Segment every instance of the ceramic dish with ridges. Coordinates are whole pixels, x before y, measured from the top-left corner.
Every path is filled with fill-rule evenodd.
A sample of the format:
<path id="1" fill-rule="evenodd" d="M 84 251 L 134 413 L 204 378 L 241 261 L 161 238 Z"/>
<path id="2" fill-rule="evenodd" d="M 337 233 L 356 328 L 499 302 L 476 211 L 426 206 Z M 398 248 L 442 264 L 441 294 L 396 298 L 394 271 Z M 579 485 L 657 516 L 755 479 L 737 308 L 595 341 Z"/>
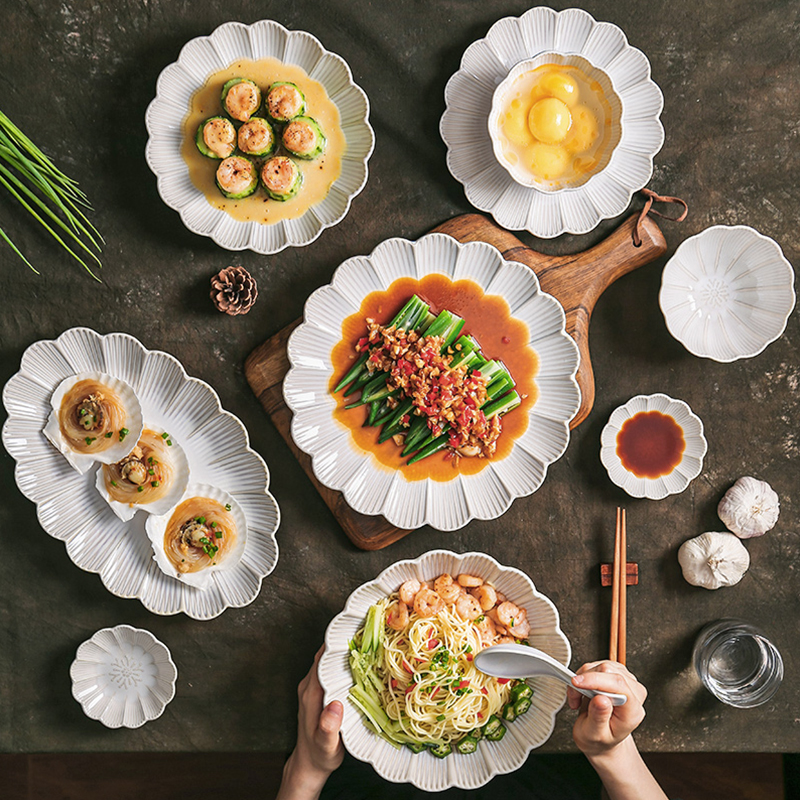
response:
<path id="1" fill-rule="evenodd" d="M 502 227 L 512 230 L 527 230 L 538 237 L 553 238 L 566 232 L 580 234 L 593 230 L 601 220 L 619 215 L 628 207 L 633 193 L 647 184 L 653 172 L 653 159 L 662 147 L 665 135 L 659 118 L 663 107 L 662 92 L 651 79 L 649 62 L 642 52 L 628 44 L 625 34 L 614 24 L 596 21 L 589 13 L 575 8 L 557 12 L 547 7 L 534 7 L 520 17 L 506 17 L 495 23 L 484 38 L 473 43 L 464 53 L 459 70 L 449 79 L 445 92 L 446 109 L 440 121 L 440 133 L 447 147 L 447 166 L 454 178 L 463 184 L 468 201 L 479 210 L 490 212 Z M 518 184 L 495 157 L 488 122 L 495 90 L 517 64 L 545 53 L 581 57 L 606 75 L 621 104 L 620 137 L 606 166 L 581 185 L 552 192 Z"/>
<path id="2" fill-rule="evenodd" d="M 406 579 L 431 580 L 444 573 L 456 575 L 462 572 L 479 576 L 492 584 L 516 604 L 526 609 L 531 626 L 530 643 L 568 666 L 572 649 L 560 627 L 558 611 L 550 600 L 538 591 L 529 577 L 518 569 L 504 566 L 488 555 L 476 552 L 457 554 L 443 549 L 426 553 L 417 559 L 400 561 L 387 568 L 374 580 L 356 589 L 347 600 L 343 611 L 332 620 L 325 634 L 325 650 L 319 665 L 319 676 L 325 695 L 325 703 L 340 699 L 344 707 L 342 734 L 344 745 L 353 756 L 372 765 L 383 778 L 396 783 L 409 782 L 427 792 L 439 792 L 451 787 L 476 789 L 496 775 L 514 771 L 523 764 L 531 750 L 544 744 L 552 733 L 556 715 L 566 700 L 566 686 L 557 680 L 547 676 L 528 680 L 534 690 L 533 705 L 529 712 L 508 725 L 505 736 L 498 742 L 482 741 L 477 751 L 469 756 L 452 755 L 444 759 L 438 759 L 426 753 L 414 754 L 407 748 L 396 749 L 366 726 L 360 713 L 348 699 L 348 692 L 353 683 L 349 662 L 348 643 L 363 624 L 369 606 L 395 591 Z"/>
<path id="3" fill-rule="evenodd" d="M 563 455 L 569 440 L 569 423 L 579 407 L 580 393 L 575 377 L 579 358 L 576 344 L 566 332 L 564 310 L 555 298 L 541 291 L 534 271 L 519 263 L 506 261 L 495 247 L 482 242 L 463 244 L 444 234 L 430 234 L 415 242 L 402 239 L 385 240 L 368 256 L 348 259 L 336 270 L 332 283 L 315 291 L 306 303 L 303 323 L 292 333 L 287 347 L 291 367 L 284 382 L 284 397 L 293 414 L 291 433 L 298 448 L 311 455 L 314 474 L 325 486 L 342 492 L 351 508 L 367 515 L 381 514 L 396 527 L 412 529 L 428 524 L 440 530 L 455 530 L 473 519 L 493 519 L 503 514 L 515 499 L 535 492 L 543 482 L 548 466 Z M 441 483 L 430 478 L 410 483 L 401 472 L 382 465 L 373 455 L 354 445 L 350 431 L 333 418 L 337 400 L 329 392 L 332 350 L 341 339 L 343 319 L 359 311 L 363 300 L 370 292 L 385 290 L 401 277 L 421 278 L 430 273 L 442 273 L 454 280 L 471 279 L 488 294 L 504 296 L 513 316 L 527 323 L 531 345 L 540 359 L 536 380 L 539 396 L 529 412 L 528 430 L 517 439 L 508 457 L 488 463 L 480 472 Z"/>
<path id="4" fill-rule="evenodd" d="M 218 396 L 206 382 L 187 376 L 179 361 L 165 352 L 146 350 L 138 340 L 124 332 L 101 335 L 88 328 L 72 328 L 54 340 L 34 342 L 23 354 L 20 371 L 4 385 L 3 401 L 8 417 L 1 432 L 4 446 L 17 463 L 14 476 L 22 493 L 36 504 L 40 524 L 49 535 L 64 542 L 70 559 L 83 570 L 98 573 L 107 589 L 119 597 L 138 598 L 153 614 L 168 615 L 183 612 L 194 619 L 211 619 L 230 607 L 246 606 L 258 596 L 262 580 L 274 569 L 279 555 L 275 536 L 281 516 L 276 502 L 268 490 L 269 474 L 263 459 L 249 447 L 248 433 L 239 419 L 221 408 Z M 119 519 L 96 489 L 94 472 L 78 475 L 41 433 L 50 410 L 50 395 L 63 378 L 84 371 L 102 371 L 128 382 L 139 397 L 144 418 L 175 435 L 186 453 L 193 480 L 220 487 L 235 497 L 245 513 L 250 534 L 245 552 L 236 569 L 214 575 L 214 586 L 202 592 L 162 573 L 152 558 L 152 550 L 144 528 L 144 512 L 127 522 Z"/>
<path id="5" fill-rule="evenodd" d="M 720 226 L 712 226 L 684 241 L 664 267 L 659 301 L 669 332 L 694 355 L 726 363 L 757 355 L 782 335 L 795 305 L 794 270 L 775 241 L 746 226 Z"/>
<path id="6" fill-rule="evenodd" d="M 694 479 L 700 474 L 707 449 L 707 441 L 704 436 L 703 423 L 685 402 L 672 398 L 665 394 L 659 393 L 651 395 L 637 395 L 613 412 L 601 433 L 601 460 L 607 471 L 610 479 L 632 497 L 659 500 L 669 495 L 683 492 Z M 617 452 L 617 437 L 624 422 L 639 413 L 656 411 L 673 418 L 683 431 L 685 448 L 680 461 L 671 473 L 654 479 L 638 477 L 625 468 Z"/>
<path id="7" fill-rule="evenodd" d="M 110 728 L 136 728 L 161 716 L 166 706 L 174 698 L 177 670 L 168 648 L 148 631 L 124 625 L 103 629 L 80 645 L 70 669 L 73 696 L 80 704 L 86 715 Z"/>
<path id="8" fill-rule="evenodd" d="M 324 49 L 315 37 L 303 31 L 290 31 L 272 20 L 263 20 L 250 25 L 234 22 L 224 23 L 209 36 L 192 39 L 182 49 L 177 62 L 167 66 L 158 78 L 156 96 L 147 109 L 145 121 L 149 137 L 146 149 L 146 161 L 158 179 L 158 190 L 164 202 L 179 213 L 185 226 L 196 234 L 210 237 L 220 246 L 229 250 L 250 250 L 262 254 L 273 254 L 291 246 L 304 246 L 315 240 L 323 230 L 336 224 L 344 218 L 354 197 L 364 188 L 368 174 L 368 161 L 374 146 L 374 134 L 369 123 L 369 103 L 365 93 L 355 84 L 349 67 L 341 57 Z M 208 76 L 243 58 L 255 60 L 270 57 L 303 68 L 310 77 L 322 84 L 339 111 L 346 144 L 341 173 L 324 199 L 297 218 L 265 225 L 255 222 L 240 222 L 210 205 L 201 191 L 192 184 L 181 150 L 185 135 L 183 125 L 193 93 L 205 84 Z"/>

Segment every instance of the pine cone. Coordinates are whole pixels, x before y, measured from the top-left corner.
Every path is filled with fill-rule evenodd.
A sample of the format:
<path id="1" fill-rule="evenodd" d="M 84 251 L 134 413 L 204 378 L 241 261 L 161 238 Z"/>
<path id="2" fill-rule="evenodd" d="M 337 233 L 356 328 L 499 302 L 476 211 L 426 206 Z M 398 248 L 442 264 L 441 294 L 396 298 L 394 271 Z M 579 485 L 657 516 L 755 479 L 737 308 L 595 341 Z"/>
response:
<path id="1" fill-rule="evenodd" d="M 220 311 L 230 315 L 247 314 L 255 302 L 258 294 L 256 281 L 244 267 L 238 266 L 231 266 L 222 270 L 211 279 L 211 291 L 210 296 L 216 308 Z"/>

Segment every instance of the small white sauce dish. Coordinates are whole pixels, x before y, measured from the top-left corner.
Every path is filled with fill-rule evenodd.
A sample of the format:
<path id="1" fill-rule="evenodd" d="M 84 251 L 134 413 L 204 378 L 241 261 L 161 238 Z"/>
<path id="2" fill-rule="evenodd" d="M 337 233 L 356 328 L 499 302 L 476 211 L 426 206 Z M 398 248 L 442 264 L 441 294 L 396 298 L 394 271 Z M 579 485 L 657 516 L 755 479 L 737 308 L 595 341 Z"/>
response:
<path id="1" fill-rule="evenodd" d="M 694 355 L 725 363 L 757 355 L 782 335 L 795 304 L 794 271 L 777 243 L 748 226 L 720 226 L 708 228 L 683 242 L 664 267 L 659 301 L 669 332 Z"/>
<path id="2" fill-rule="evenodd" d="M 683 492 L 700 473 L 708 446 L 704 434 L 703 424 L 686 403 L 661 393 L 650 395 L 637 395 L 614 411 L 602 431 L 600 457 L 612 482 L 621 488 L 632 497 L 659 500 L 671 495 Z M 655 411 L 672 418 L 682 430 L 685 446 L 680 460 L 670 473 L 655 478 L 639 477 L 627 468 L 618 454 L 618 436 L 625 422 L 640 413 Z"/>
<path id="3" fill-rule="evenodd" d="M 148 721 L 158 718 L 175 695 L 177 671 L 168 648 L 148 631 L 125 625 L 102 629 L 80 645 L 70 669 L 73 696 L 79 703 L 88 717 L 99 721 L 109 728 L 138 728 Z"/>
<path id="4" fill-rule="evenodd" d="M 596 174 L 606 168 L 622 136 L 622 104 L 607 73 L 593 65 L 589 60 L 580 55 L 548 52 L 520 62 L 513 67 L 505 78 L 495 89 L 488 121 L 489 132 L 495 156 L 502 167 L 506 169 L 515 182 L 523 186 L 549 192 L 571 189 L 584 185 Z M 511 163 L 506 156 L 503 145 L 502 123 L 504 111 L 514 96 L 517 82 L 528 73 L 548 64 L 554 64 L 579 68 L 590 81 L 598 83 L 611 110 L 611 122 L 609 139 L 601 155 L 598 167 L 578 178 L 570 180 L 545 180 L 534 175 L 519 162 Z"/>

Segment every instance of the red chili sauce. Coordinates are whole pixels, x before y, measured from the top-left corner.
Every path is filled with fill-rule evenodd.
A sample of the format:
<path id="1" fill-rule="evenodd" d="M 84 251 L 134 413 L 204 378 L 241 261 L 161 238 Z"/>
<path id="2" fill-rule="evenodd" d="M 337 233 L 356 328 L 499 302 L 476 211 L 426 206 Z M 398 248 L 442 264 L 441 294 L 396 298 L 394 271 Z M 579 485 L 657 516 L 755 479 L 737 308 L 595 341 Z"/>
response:
<path id="1" fill-rule="evenodd" d="M 637 477 L 655 479 L 670 474 L 681 461 L 685 447 L 683 430 L 673 417 L 654 410 L 638 413 L 624 422 L 616 437 L 616 453 L 625 468 Z"/>
<path id="2" fill-rule="evenodd" d="M 409 466 L 401 455 L 402 450 L 391 439 L 379 445 L 380 426 L 364 427 L 368 412 L 368 406 L 347 410 L 343 407 L 357 398 L 356 393 L 345 400 L 342 392 L 336 395 L 337 405 L 333 417 L 350 429 L 354 441 L 358 447 L 373 454 L 381 464 L 392 469 L 401 469 L 405 478 L 410 481 L 422 480 L 429 477 L 438 481 L 448 481 L 460 474 L 475 474 L 490 462 L 500 460 L 510 453 L 514 440 L 523 434 L 527 427 L 529 410 L 536 401 L 537 391 L 534 379 L 539 367 L 537 354 L 528 346 L 529 332 L 526 323 L 512 317 L 508 304 L 503 297 L 485 294 L 479 285 L 469 280 L 452 281 L 442 274 L 432 274 L 421 279 L 405 278 L 394 281 L 386 291 L 370 293 L 364 300 L 358 312 L 346 318 L 342 325 L 342 339 L 332 351 L 333 375 L 329 385 L 330 393 L 358 356 L 354 347 L 366 330 L 365 320 L 369 317 L 385 324 L 389 322 L 412 295 L 417 294 L 429 304 L 434 315 L 445 309 L 464 318 L 466 323 L 460 334 L 471 334 L 477 340 L 486 358 L 502 360 L 513 377 L 522 402 L 519 406 L 502 417 L 503 431 L 498 441 L 496 454 L 492 459 L 478 458 L 453 458 L 444 450 Z"/>

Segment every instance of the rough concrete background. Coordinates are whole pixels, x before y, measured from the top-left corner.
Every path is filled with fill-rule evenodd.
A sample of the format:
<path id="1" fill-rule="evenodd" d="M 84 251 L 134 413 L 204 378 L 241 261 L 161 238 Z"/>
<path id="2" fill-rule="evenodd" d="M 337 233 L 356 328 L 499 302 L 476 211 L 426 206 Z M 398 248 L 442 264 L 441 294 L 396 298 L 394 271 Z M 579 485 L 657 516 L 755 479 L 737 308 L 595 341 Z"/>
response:
<path id="1" fill-rule="evenodd" d="M 597 383 L 596 407 L 536 495 L 517 501 L 503 518 L 444 534 L 424 528 L 381 553 L 358 552 L 347 540 L 251 394 L 242 375 L 242 363 L 252 348 L 301 313 L 305 298 L 345 259 L 395 235 L 415 238 L 452 215 L 471 211 L 460 185 L 448 174 L 438 128 L 445 84 L 467 46 L 502 16 L 521 14 L 528 6 L 519 0 L 382 3 L 367 0 L 195 3 L 153 0 L 107 4 L 84 0 L 1 0 L 0 107 L 80 182 L 95 205 L 93 219 L 107 240 L 102 285 L 93 283 L 0 192 L 0 224 L 41 270 L 39 278 L 0 245 L 0 382 L 14 374 L 26 346 L 76 325 L 130 332 L 150 348 L 165 349 L 218 390 L 224 407 L 241 418 L 272 472 L 272 489 L 282 508 L 281 561 L 253 604 L 206 623 L 150 615 L 137 600 L 120 600 L 70 562 L 63 545 L 41 530 L 34 507 L 15 489 L 12 458 L 0 453 L 0 751 L 212 750 L 282 750 L 294 740 L 297 683 L 307 669 L 328 622 L 354 588 L 393 562 L 438 547 L 482 550 L 527 572 L 558 607 L 578 665 L 607 653 L 609 595 L 597 586 L 598 563 L 612 555 L 614 507 L 623 502 L 628 509 L 630 558 L 640 563 L 641 585 L 629 592 L 629 666 L 651 690 L 647 719 L 637 737 L 643 750 L 797 751 L 800 747 L 797 682 L 800 554 L 794 505 L 798 484 L 798 398 L 800 330 L 794 314 L 783 337 L 755 359 L 724 365 L 693 357 L 668 335 L 656 301 L 664 259 L 623 278 L 601 299 L 592 322 L 591 343 Z M 309 246 L 270 257 L 229 253 L 184 229 L 177 214 L 162 204 L 144 158 L 144 115 L 160 71 L 175 60 L 183 43 L 231 19 L 250 22 L 270 17 L 293 29 L 308 29 L 347 61 L 370 98 L 377 141 L 368 184 L 343 222 Z M 680 241 L 714 223 L 747 224 L 778 240 L 790 261 L 798 263 L 800 22 L 794 1 L 583 2 L 593 16 L 619 24 L 651 61 L 653 76 L 665 94 L 666 145 L 657 157 L 652 189 L 686 198 L 692 211 L 686 224 L 663 226 L 672 253 Z M 657 502 L 630 500 L 610 483 L 599 461 L 599 434 L 611 410 L 634 394 L 663 391 L 686 400 L 704 421 L 710 446 L 702 474 L 685 493 Z M 123 622 L 150 629 L 170 646 L 179 671 L 178 693 L 162 718 L 135 731 L 109 731 L 86 718 L 70 695 L 69 667 L 77 646 L 99 628 Z M 770 704 L 749 712 L 723 707 L 702 690 L 688 667 L 692 642 L 703 623 L 733 614 L 760 624 L 783 652 L 788 680 Z M 724 490 L 744 473 L 767 479 L 781 496 L 782 516 L 774 532 L 748 543 L 753 567 L 738 587 L 711 592 L 688 586 L 681 577 L 675 552 L 685 538 L 721 527 L 714 509 Z M 257 276 L 261 297 L 247 318 L 229 318 L 216 314 L 206 297 L 209 276 L 227 264 L 243 264 Z M 527 242 L 548 253 L 583 250 L 608 234 L 620 221 L 611 219 L 586 236 Z M 564 711 L 545 750 L 571 750 L 571 713 Z"/>

